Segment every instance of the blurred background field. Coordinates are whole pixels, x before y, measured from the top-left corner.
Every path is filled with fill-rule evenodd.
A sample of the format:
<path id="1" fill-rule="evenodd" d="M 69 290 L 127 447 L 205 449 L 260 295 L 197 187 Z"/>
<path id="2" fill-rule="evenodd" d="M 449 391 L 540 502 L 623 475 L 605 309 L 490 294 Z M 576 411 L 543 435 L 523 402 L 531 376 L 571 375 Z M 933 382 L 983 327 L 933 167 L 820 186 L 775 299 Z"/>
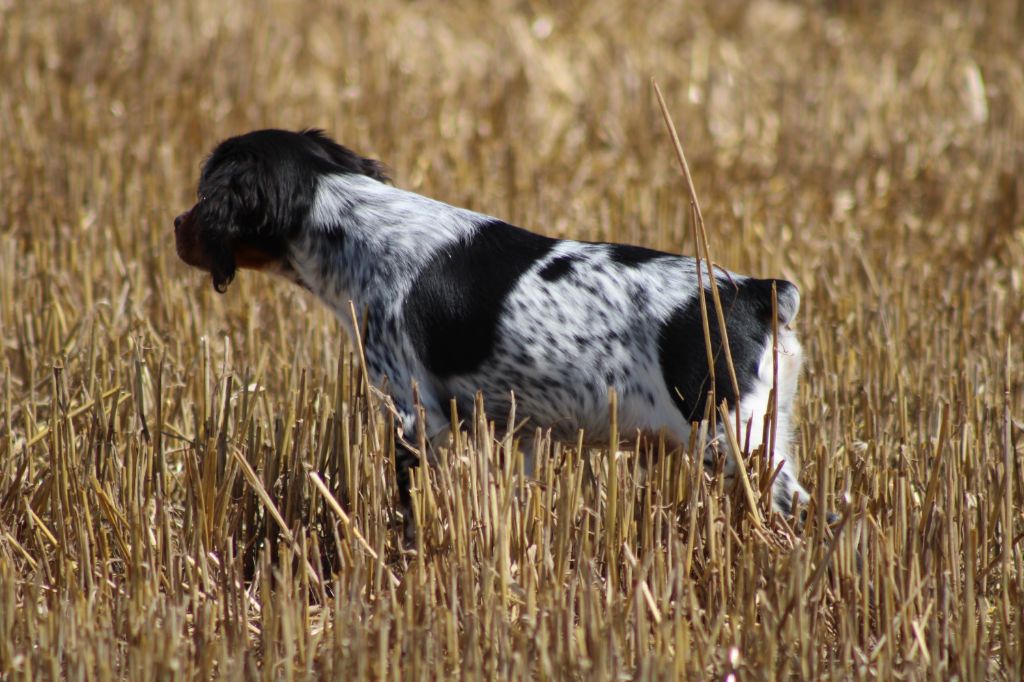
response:
<path id="1" fill-rule="evenodd" d="M 724 1 L 487 2 L 171 2 L 0 0 L 0 678 L 386 678 L 485 677 L 697 679 L 723 677 L 1022 679 L 1024 658 L 1024 6 L 1019 2 Z M 803 480 L 819 502 L 799 533 L 759 502 L 764 525 L 755 522 L 742 497 L 680 456 L 649 458 L 646 452 L 576 451 L 531 433 L 500 443 L 472 416 L 440 464 L 417 478 L 420 531 L 416 552 L 400 552 L 387 429 L 337 322 L 299 289 L 245 272 L 223 298 L 174 256 L 172 217 L 192 204 L 200 162 L 218 140 L 257 127 L 322 127 L 344 144 L 387 163 L 396 184 L 556 236 L 622 241 L 691 254 L 688 199 L 651 88 L 656 77 L 682 135 L 717 261 L 736 271 L 793 279 L 804 293 L 799 325 L 808 358 L 798 401 Z M 536 479 L 516 476 L 522 451 L 544 454 Z M 818 512 L 828 507 L 843 514 L 838 532 L 823 528 Z M 754 453 L 755 485 L 765 481 Z"/>

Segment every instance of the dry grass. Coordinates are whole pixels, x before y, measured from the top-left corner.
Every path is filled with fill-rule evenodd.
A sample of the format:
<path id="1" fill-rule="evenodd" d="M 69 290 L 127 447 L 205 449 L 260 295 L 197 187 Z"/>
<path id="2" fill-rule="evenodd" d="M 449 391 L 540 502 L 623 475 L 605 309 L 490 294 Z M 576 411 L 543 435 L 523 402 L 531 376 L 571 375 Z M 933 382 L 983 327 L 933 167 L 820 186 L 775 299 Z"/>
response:
<path id="1" fill-rule="evenodd" d="M 478 3 L 380 2 L 364 9 L 264 0 L 256 12 L 237 3 L 0 1 L 0 677 L 382 677 L 702 678 L 707 677 L 1024 677 L 1024 359 L 1024 8 L 1018 3 L 730 2 Z M 625 241 L 692 254 L 688 200 L 648 80 L 656 76 L 680 127 L 718 261 L 737 270 L 792 277 L 804 290 L 800 326 L 809 358 L 799 398 L 803 481 L 846 520 L 833 535 L 814 513 L 800 534 L 776 516 L 754 526 L 744 497 L 681 458 L 577 451 L 522 432 L 518 444 L 497 441 L 472 417 L 441 464 L 418 477 L 419 552 L 399 553 L 387 423 L 369 405 L 352 352 L 335 321 L 301 291 L 244 273 L 225 298 L 175 259 L 170 222 L 191 200 L 200 160 L 216 140 L 257 126 L 323 126 L 348 145 L 388 160 L 398 184 L 556 235 Z M 536 480 L 517 477 L 521 451 L 543 453 Z M 766 477 L 752 458 L 755 491 Z"/>

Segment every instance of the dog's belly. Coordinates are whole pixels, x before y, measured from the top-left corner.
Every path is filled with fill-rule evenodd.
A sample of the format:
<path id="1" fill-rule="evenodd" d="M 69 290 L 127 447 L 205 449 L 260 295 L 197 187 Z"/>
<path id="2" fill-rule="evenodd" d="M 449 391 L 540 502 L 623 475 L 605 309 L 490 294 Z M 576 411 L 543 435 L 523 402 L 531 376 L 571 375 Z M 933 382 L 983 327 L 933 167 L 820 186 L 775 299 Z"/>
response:
<path id="1" fill-rule="evenodd" d="M 578 352 L 574 354 L 546 353 L 542 346 L 519 351 L 518 362 L 510 356 L 498 356 L 488 367 L 470 375 L 454 377 L 445 382 L 444 392 L 455 398 L 463 421 L 471 416 L 477 392 L 482 394 L 487 415 L 501 427 L 506 425 L 514 403 L 516 425 L 528 419 L 523 429 L 550 429 L 554 439 L 575 443 L 582 428 L 587 443 L 607 442 L 610 435 L 610 388 L 615 390 L 617 406 L 617 425 L 620 438 L 626 440 L 634 438 L 638 432 L 654 434 L 663 429 L 671 440 L 685 440 L 689 433 L 689 425 L 668 395 L 656 361 L 638 363 L 611 343 L 611 352 Z"/>
<path id="2" fill-rule="evenodd" d="M 504 431 L 513 407 L 511 396 L 515 395 L 514 420 L 521 436 L 529 437 L 535 429 L 549 430 L 555 440 L 570 443 L 577 442 L 582 429 L 584 442 L 593 445 L 606 445 L 610 436 L 610 404 L 607 391 L 570 391 L 568 401 L 564 390 L 557 389 L 539 391 L 528 388 L 503 392 L 482 391 L 487 417 L 495 422 L 500 432 Z M 681 443 L 687 441 L 690 428 L 672 402 L 667 400 L 649 403 L 644 396 L 633 392 L 622 393 L 617 390 L 617 427 L 619 441 L 632 441 L 640 434 L 655 436 L 662 430 L 668 442 Z M 465 422 L 472 417 L 475 394 L 455 392 L 454 396 L 459 407 L 460 418 Z"/>

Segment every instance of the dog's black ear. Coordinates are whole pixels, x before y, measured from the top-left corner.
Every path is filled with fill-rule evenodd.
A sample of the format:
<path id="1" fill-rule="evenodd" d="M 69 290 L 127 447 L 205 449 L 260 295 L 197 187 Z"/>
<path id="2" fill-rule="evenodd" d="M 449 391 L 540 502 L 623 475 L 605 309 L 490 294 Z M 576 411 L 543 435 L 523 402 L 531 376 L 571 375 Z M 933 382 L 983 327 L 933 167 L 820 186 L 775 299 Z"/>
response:
<path id="1" fill-rule="evenodd" d="M 345 172 L 365 175 L 381 182 L 390 182 L 385 166 L 379 161 L 363 157 L 344 146 L 339 144 L 332 139 L 321 129 L 306 129 L 301 134 L 316 143 L 328 160 Z"/>
<path id="2" fill-rule="evenodd" d="M 206 164 L 200 182 L 201 199 L 199 205 L 203 226 L 217 232 L 244 236 L 264 232 L 272 221 L 268 202 L 271 198 L 275 184 L 269 176 L 265 163 L 255 155 L 244 149 L 239 149 L 235 140 L 230 140 L 217 148 Z"/>
<path id="3" fill-rule="evenodd" d="M 233 160 L 219 166 L 205 178 L 201 186 L 204 192 L 196 207 L 199 230 L 198 236 L 206 268 L 210 272 L 214 289 L 219 293 L 224 293 L 233 279 L 237 268 L 231 244 L 257 228 L 265 220 L 262 201 L 256 188 L 252 187 L 253 170 L 247 160 Z"/>
<path id="4" fill-rule="evenodd" d="M 209 268 L 214 289 L 221 294 L 226 292 L 229 284 L 233 281 L 237 267 L 232 250 L 221 240 L 207 240 L 206 253 L 209 259 Z"/>
<path id="5" fill-rule="evenodd" d="M 229 285 L 234 278 L 237 267 L 231 244 L 233 237 L 221 230 L 207 228 L 201 229 L 198 236 L 202 261 L 201 267 L 210 272 L 214 289 L 219 293 L 225 293 Z"/>
<path id="6" fill-rule="evenodd" d="M 265 232 L 270 221 L 270 209 L 268 205 L 267 178 L 259 160 L 251 157 L 242 157 L 235 161 L 226 182 L 228 190 L 223 196 L 227 204 L 226 222 L 231 233 L 246 236 Z"/>

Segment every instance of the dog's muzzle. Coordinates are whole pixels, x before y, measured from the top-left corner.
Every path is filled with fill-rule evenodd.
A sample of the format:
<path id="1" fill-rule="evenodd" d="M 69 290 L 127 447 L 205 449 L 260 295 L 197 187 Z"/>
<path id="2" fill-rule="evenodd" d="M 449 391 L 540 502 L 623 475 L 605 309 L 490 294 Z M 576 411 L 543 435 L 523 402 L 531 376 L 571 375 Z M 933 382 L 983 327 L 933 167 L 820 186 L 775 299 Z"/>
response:
<path id="1" fill-rule="evenodd" d="M 208 270 L 208 265 L 203 257 L 193 222 L 191 209 L 174 218 L 174 229 L 177 255 L 188 265 Z"/>

